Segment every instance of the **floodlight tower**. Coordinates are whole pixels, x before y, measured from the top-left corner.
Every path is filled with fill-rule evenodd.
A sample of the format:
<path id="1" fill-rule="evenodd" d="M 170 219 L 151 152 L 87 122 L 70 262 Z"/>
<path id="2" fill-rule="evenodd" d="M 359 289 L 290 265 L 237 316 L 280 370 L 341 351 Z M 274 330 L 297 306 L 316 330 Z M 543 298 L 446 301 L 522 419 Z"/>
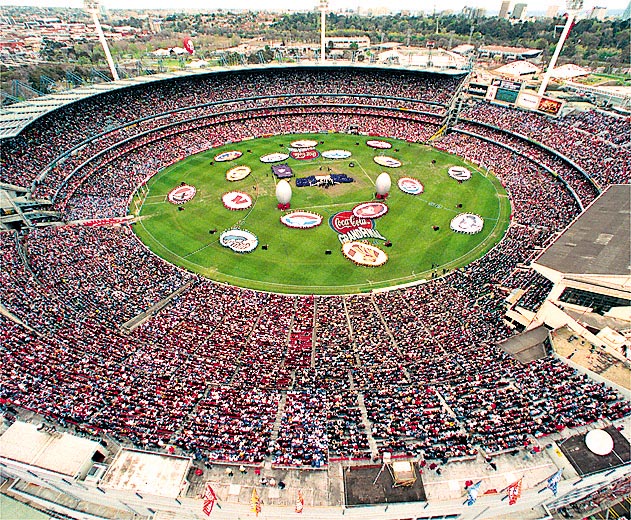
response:
<path id="1" fill-rule="evenodd" d="M 567 8 L 568 10 L 566 23 L 560 37 L 554 53 L 551 59 L 538 92 L 539 95 L 544 95 L 551 77 L 553 71 L 563 46 L 571 29 L 576 16 L 583 6 L 583 0 L 567 0 Z"/>
<path id="2" fill-rule="evenodd" d="M 103 48 L 111 73 L 114 80 L 117 81 L 120 79 L 113 60 L 104 34 L 98 17 L 98 14 L 100 7 L 98 0 L 84 0 L 84 7 L 86 12 L 92 15 L 93 22 L 100 42 Z"/>
<path id="3" fill-rule="evenodd" d="M 325 33 L 326 13 L 328 9 L 329 5 L 328 4 L 328 0 L 320 0 L 319 8 L 321 15 L 321 39 L 320 37 L 321 42 L 320 63 L 325 63 Z"/>

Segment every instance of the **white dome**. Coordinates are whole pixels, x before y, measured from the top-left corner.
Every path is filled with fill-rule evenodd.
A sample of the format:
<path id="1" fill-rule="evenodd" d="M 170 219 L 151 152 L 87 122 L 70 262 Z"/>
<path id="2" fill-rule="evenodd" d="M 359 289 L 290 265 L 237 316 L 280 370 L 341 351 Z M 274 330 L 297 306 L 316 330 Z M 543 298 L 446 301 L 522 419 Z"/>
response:
<path id="1" fill-rule="evenodd" d="M 585 442 L 589 450 L 598 455 L 605 456 L 612 452 L 614 447 L 613 439 L 609 433 L 603 430 L 595 429 L 588 432 L 585 438 Z"/>
<path id="2" fill-rule="evenodd" d="M 280 204 L 287 204 L 291 201 L 292 192 L 290 184 L 285 180 L 280 180 L 276 187 L 276 195 L 277 199 Z"/>
<path id="3" fill-rule="evenodd" d="M 391 186 L 391 179 L 388 173 L 383 172 L 376 178 L 376 190 L 379 195 L 384 195 L 390 192 Z"/>

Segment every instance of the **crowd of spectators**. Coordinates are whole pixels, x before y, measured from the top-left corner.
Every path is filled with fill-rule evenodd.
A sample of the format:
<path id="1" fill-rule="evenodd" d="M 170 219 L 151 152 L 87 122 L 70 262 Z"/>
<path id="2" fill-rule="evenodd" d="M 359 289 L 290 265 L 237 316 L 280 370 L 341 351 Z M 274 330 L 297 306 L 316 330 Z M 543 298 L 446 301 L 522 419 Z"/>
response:
<path id="1" fill-rule="evenodd" d="M 467 117 L 499 127 L 500 131 L 467 121 L 435 146 L 489 168 L 510 193 L 513 213 L 507 235 L 490 253 L 465 268 L 418 286 L 370 295 L 340 296 L 295 296 L 261 293 L 200 279 L 158 259 L 144 248 L 126 225 L 98 227 L 70 226 L 35 229 L 21 237 L 12 232 L 0 232 L 0 298 L 16 321 L 0 316 L 3 362 L 1 368 L 0 407 L 17 406 L 77 428 L 106 433 L 139 447 L 162 448 L 173 445 L 202 461 L 262 462 L 320 468 L 330 459 L 374 457 L 375 450 L 418 456 L 441 463 L 527 447 L 538 437 L 599 420 L 615 420 L 631 413 L 631 405 L 612 390 L 577 373 L 555 358 L 522 365 L 495 346 L 513 333 L 503 321 L 505 296 L 517 288 L 525 291 L 521 304 L 534 311 L 546 295 L 546 283 L 524 266 L 581 212 L 577 199 L 551 171 L 558 172 L 584 205 L 592 201 L 597 192 L 579 170 L 550 153 L 501 131 L 519 119 L 521 112 L 476 106 Z M 397 119 L 385 108 L 256 106 L 247 114 L 202 112 L 200 121 L 172 120 L 178 124 L 116 145 L 128 130 L 117 130 L 102 143 L 114 147 L 86 165 L 62 190 L 60 205 L 69 220 L 122 216 L 135 187 L 158 170 L 186 156 L 237 139 L 277 133 L 348 129 L 352 125 L 367 133 L 424 142 L 438 126 L 428 115 L 405 114 Z M 55 156 L 43 151 L 46 138 L 62 150 L 102 131 L 104 119 L 112 128 L 149 114 L 217 100 L 217 85 L 191 79 L 188 91 L 176 82 L 150 86 L 148 90 L 120 92 L 63 109 L 78 118 L 67 129 L 54 118 L 44 118 L 11 144 L 2 179 L 31 181 Z M 313 72 L 299 77 L 295 74 L 240 77 L 230 95 L 246 97 L 250 92 L 298 94 L 296 88 L 339 93 L 347 101 L 364 93 L 446 103 L 450 86 L 442 80 L 397 75 L 391 83 L 359 74 Z M 166 306 L 128 334 L 121 333 L 121 326 L 179 290 Z M 68 172 L 65 162 L 42 186 L 51 194 Z M 615 180 L 610 173 L 595 175 L 587 163 L 572 155 L 579 166 L 603 183 Z M 33 162 L 20 178 L 16 166 L 26 161 L 31 149 Z M 532 132 L 545 132 L 542 116 L 533 116 Z M 123 108 L 117 113 L 107 103 L 123 100 Z M 572 124 L 596 127 L 599 123 L 578 119 Z M 566 153 L 558 139 L 547 145 Z M 87 117 L 102 111 L 100 125 Z M 106 150 L 95 145 L 88 154 Z"/>
<path id="2" fill-rule="evenodd" d="M 489 124 L 511 134 L 526 137 L 552 149 L 573 161 L 598 183 L 603 188 L 612 183 L 628 183 L 631 179 L 631 149 L 615 145 L 600 137 L 602 118 L 595 118 L 591 127 L 589 117 L 580 118 L 582 129 L 591 128 L 591 131 L 580 131 L 571 124 L 575 121 L 570 118 L 570 123 L 566 123 L 563 118 L 556 119 L 533 112 L 479 102 L 462 113 L 463 119 Z M 620 124 L 623 130 L 622 135 L 628 135 L 629 122 Z M 627 142 L 623 136 L 623 142 Z M 615 132 L 615 127 L 611 130 Z"/>

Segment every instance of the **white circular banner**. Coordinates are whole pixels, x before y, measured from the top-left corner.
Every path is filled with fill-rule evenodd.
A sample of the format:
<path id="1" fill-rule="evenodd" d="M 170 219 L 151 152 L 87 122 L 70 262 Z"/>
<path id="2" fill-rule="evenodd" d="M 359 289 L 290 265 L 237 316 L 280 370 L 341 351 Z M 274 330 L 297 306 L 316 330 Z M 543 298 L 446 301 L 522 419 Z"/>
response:
<path id="1" fill-rule="evenodd" d="M 283 153 L 273 153 L 260 157 L 260 161 L 264 163 L 271 163 L 280 162 L 288 159 L 289 158 L 289 154 Z"/>
<path id="2" fill-rule="evenodd" d="M 179 186 L 175 188 L 169 192 L 167 197 L 169 202 L 173 204 L 179 205 L 189 201 L 195 196 L 196 192 L 196 188 L 193 186 L 184 184 Z"/>
<path id="3" fill-rule="evenodd" d="M 374 156 L 374 162 L 382 166 L 393 168 L 398 168 L 403 164 L 399 160 L 386 156 Z"/>
<path id="4" fill-rule="evenodd" d="M 294 148 L 313 148 L 318 145 L 318 141 L 312 140 L 297 140 L 299 141 L 294 141 L 290 143 L 290 146 Z"/>
<path id="5" fill-rule="evenodd" d="M 344 150 L 328 150 L 330 151 L 325 151 L 321 154 L 323 158 L 330 159 L 345 159 L 350 158 L 352 154 L 350 151 Z"/>
<path id="6" fill-rule="evenodd" d="M 226 174 L 226 179 L 231 182 L 241 180 L 247 177 L 251 172 L 251 168 L 247 166 L 238 166 L 230 169 Z"/>
<path id="7" fill-rule="evenodd" d="M 484 221 L 481 216 L 470 213 L 461 213 L 452 219 L 450 226 L 453 231 L 469 234 L 476 234 L 483 230 Z"/>
<path id="8" fill-rule="evenodd" d="M 219 154 L 214 157 L 214 160 L 218 162 L 222 162 L 231 161 L 238 158 L 242 156 L 242 152 L 234 150 L 233 151 L 229 151 Z"/>
<path id="9" fill-rule="evenodd" d="M 408 177 L 401 177 L 397 182 L 399 189 L 405 193 L 413 195 L 417 195 L 424 192 L 424 187 L 420 181 L 414 178 Z"/>
<path id="10" fill-rule="evenodd" d="M 254 250 L 258 244 L 258 238 L 252 233 L 246 230 L 234 229 L 230 229 L 221 233 L 219 241 L 221 245 L 239 253 L 248 253 Z"/>
<path id="11" fill-rule="evenodd" d="M 238 191 L 234 191 L 226 193 L 222 196 L 222 201 L 225 207 L 231 210 L 243 210 L 251 207 L 253 202 L 251 196 L 246 193 Z"/>
<path id="12" fill-rule="evenodd" d="M 459 166 L 451 166 L 448 171 L 450 177 L 456 180 L 461 181 L 469 180 L 471 177 L 471 172 L 467 168 Z"/>
<path id="13" fill-rule="evenodd" d="M 351 241 L 343 244 L 342 249 L 343 255 L 358 265 L 370 267 L 377 267 L 386 263 L 388 259 L 387 253 L 375 246 L 362 242 Z"/>
<path id="14" fill-rule="evenodd" d="M 373 219 L 379 218 L 384 215 L 388 212 L 388 206 L 381 202 L 366 202 L 358 205 L 353 208 L 353 215 L 358 218 Z"/>
<path id="15" fill-rule="evenodd" d="M 379 140 L 370 140 L 365 143 L 370 147 L 378 149 L 388 149 L 392 148 L 392 144 L 388 142 Z"/>
<path id="16" fill-rule="evenodd" d="M 298 229 L 309 229 L 321 225 L 323 217 L 315 213 L 303 211 L 294 211 L 281 217 L 280 220 L 285 226 Z"/>

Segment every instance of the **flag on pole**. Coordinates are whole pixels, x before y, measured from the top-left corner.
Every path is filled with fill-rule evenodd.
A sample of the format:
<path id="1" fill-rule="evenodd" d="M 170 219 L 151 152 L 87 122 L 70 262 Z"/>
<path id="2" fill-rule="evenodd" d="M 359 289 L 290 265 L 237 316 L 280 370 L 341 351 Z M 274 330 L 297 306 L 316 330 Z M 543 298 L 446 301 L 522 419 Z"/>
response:
<path id="1" fill-rule="evenodd" d="M 507 492 L 509 501 L 509 505 L 514 505 L 520 497 L 522 488 L 522 482 L 523 478 L 521 478 L 509 486 L 508 485 Z"/>
<path id="2" fill-rule="evenodd" d="M 304 504 L 304 499 L 301 490 L 299 490 L 295 506 L 295 512 L 297 513 L 301 513 L 303 512 Z"/>
<path id="3" fill-rule="evenodd" d="M 562 476 L 563 470 L 563 468 L 561 468 L 553 475 L 547 479 L 547 488 L 551 490 L 553 492 L 554 496 L 556 496 L 558 491 L 558 484 L 560 481 Z"/>
<path id="4" fill-rule="evenodd" d="M 256 490 L 257 489 L 253 489 L 252 493 L 251 502 L 251 511 L 255 513 L 258 518 L 258 515 L 261 511 L 261 506 L 260 499 Z"/>
<path id="5" fill-rule="evenodd" d="M 213 509 L 214 505 L 217 500 L 217 497 L 209 482 L 205 487 L 205 491 L 203 497 L 204 500 L 203 505 L 203 512 L 209 517 Z"/>
<path id="6" fill-rule="evenodd" d="M 479 488 L 481 484 L 481 481 L 479 481 L 468 488 L 468 498 L 466 502 L 466 506 L 471 506 L 476 502 L 479 491 Z"/>

